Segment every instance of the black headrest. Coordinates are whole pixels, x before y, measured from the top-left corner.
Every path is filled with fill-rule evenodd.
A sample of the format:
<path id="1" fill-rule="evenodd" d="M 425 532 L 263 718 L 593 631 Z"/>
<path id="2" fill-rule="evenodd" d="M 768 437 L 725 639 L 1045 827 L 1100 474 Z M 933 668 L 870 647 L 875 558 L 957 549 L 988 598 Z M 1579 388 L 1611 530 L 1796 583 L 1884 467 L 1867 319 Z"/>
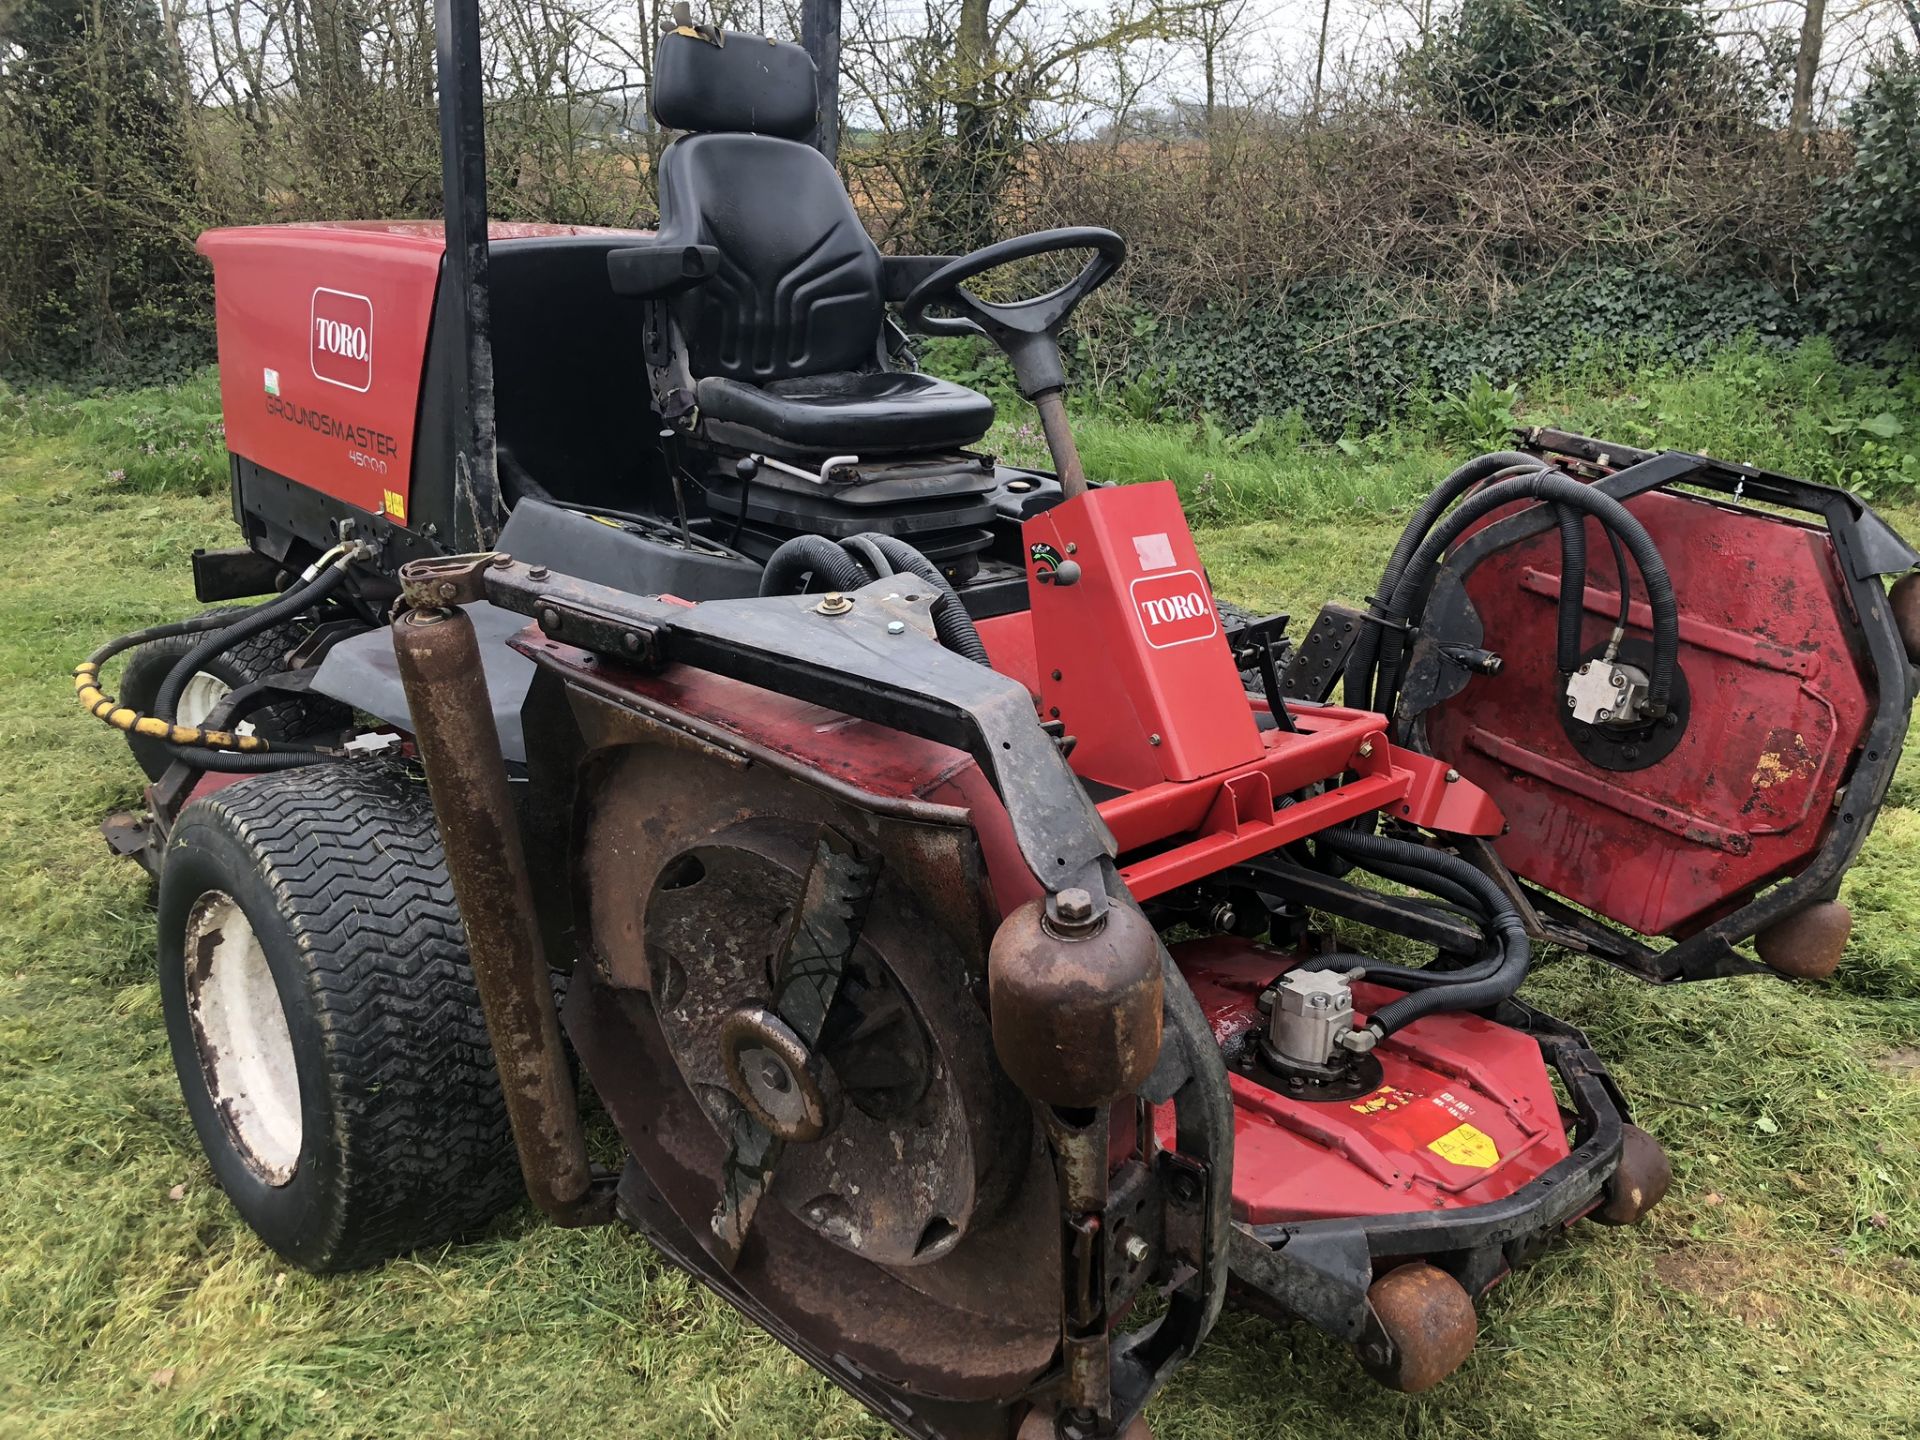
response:
<path id="1" fill-rule="evenodd" d="M 658 122 L 670 128 L 701 132 L 745 132 L 802 140 L 813 129 L 817 110 L 817 70 L 810 56 L 801 47 L 739 32 L 717 32 L 720 44 L 683 29 L 663 34 L 656 57 L 652 111 Z"/>

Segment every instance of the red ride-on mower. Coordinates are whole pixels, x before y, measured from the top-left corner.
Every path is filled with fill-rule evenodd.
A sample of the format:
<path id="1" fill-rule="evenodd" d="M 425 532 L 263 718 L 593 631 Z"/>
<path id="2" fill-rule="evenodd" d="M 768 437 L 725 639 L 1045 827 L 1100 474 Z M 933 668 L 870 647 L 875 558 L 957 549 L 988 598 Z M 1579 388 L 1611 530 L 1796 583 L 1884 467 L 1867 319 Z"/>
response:
<path id="1" fill-rule="evenodd" d="M 683 24 L 660 41 L 654 110 L 681 137 L 662 156 L 657 234 L 485 226 L 473 7 L 444 17 L 449 225 L 275 227 L 209 234 L 241 550 L 195 555 L 201 599 L 273 598 L 106 645 L 77 672 L 87 707 L 150 744 L 148 808 L 107 831 L 159 874 L 160 986 L 187 1107 L 235 1208 L 275 1250 L 315 1271 L 363 1265 L 465 1232 L 526 1192 L 562 1225 L 625 1221 L 909 1436 L 1113 1436 L 1207 1335 L 1228 1294 L 1347 1339 L 1372 1375 L 1405 1391 L 1434 1386 L 1471 1352 L 1477 1296 L 1581 1219 L 1631 1224 L 1662 1198 L 1668 1166 L 1581 1035 L 1516 998 L 1541 941 L 1669 982 L 1756 971 L 1825 975 L 1847 936 L 1835 889 L 1880 805 L 1907 724 L 1909 684 L 1913 552 L 1853 496 L 1722 461 L 1537 431 L 1451 475 L 1412 519 L 1366 611 L 1327 606 L 1302 641 L 1217 605 L 1171 484 L 1095 485 L 1082 475 L 1063 404 L 1059 328 L 1125 256 L 1119 235 L 1086 228 L 1021 237 L 961 258 L 879 256 L 817 148 L 817 69 L 805 49 Z M 1044 421 L 1055 473 L 1010 468 L 977 448 L 994 415 L 983 397 L 904 367 L 904 330 L 992 336 Z M 1091 255 L 1068 285 L 1024 303 L 983 301 L 967 282 L 1008 261 L 1063 250 Z M 590 1166 L 564 1034 L 628 1152 L 617 1176 Z M 100 693 L 101 665 L 137 644 L 138 708 Z M 1392 936 L 1394 961 L 1335 944 L 1327 916 Z"/>

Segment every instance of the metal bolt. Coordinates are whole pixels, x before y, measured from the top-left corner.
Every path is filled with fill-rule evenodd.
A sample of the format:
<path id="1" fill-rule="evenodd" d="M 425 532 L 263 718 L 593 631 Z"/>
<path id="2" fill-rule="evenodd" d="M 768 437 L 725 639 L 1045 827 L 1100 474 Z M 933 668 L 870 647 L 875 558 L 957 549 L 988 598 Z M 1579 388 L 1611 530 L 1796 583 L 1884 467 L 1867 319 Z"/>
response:
<path id="1" fill-rule="evenodd" d="M 457 587 L 451 582 L 442 582 L 438 588 L 439 595 L 445 600 L 452 601 L 457 597 L 458 592 Z"/>
<path id="2" fill-rule="evenodd" d="M 1330 1002 L 1328 996 L 1324 993 L 1311 993 L 1306 998 L 1307 1008 L 1318 1009 L 1327 1007 Z"/>
<path id="3" fill-rule="evenodd" d="M 1126 1256 L 1130 1261 L 1136 1264 L 1143 1263 L 1148 1257 L 1150 1253 L 1150 1248 L 1144 1238 L 1138 1235 L 1131 1235 L 1126 1241 L 1123 1248 Z"/>
<path id="4" fill-rule="evenodd" d="M 509 553 L 499 552 L 494 555 L 490 562 L 493 568 L 500 569 L 508 568 L 512 563 L 512 558 Z"/>
<path id="5" fill-rule="evenodd" d="M 888 634 L 893 635 L 903 634 L 907 628 L 905 622 L 897 619 L 888 622 L 886 628 Z"/>
<path id="6" fill-rule="evenodd" d="M 1066 547 L 1067 553 L 1072 554 L 1077 553 L 1077 543 L 1069 542 Z"/>
<path id="7" fill-rule="evenodd" d="M 1090 893 L 1083 888 L 1075 887 L 1060 891 L 1055 898 L 1055 907 L 1060 920 L 1069 924 L 1084 924 L 1090 921 L 1093 915 L 1093 902 Z"/>
<path id="8" fill-rule="evenodd" d="M 1062 680 L 1062 671 L 1058 669 L 1051 670 L 1051 679 L 1056 682 Z"/>
<path id="9" fill-rule="evenodd" d="M 1446 783 L 1454 783 L 1460 780 L 1460 775 L 1457 769 L 1448 768 L 1443 776 Z"/>
<path id="10" fill-rule="evenodd" d="M 847 613 L 853 606 L 852 600 L 838 592 L 829 592 L 822 599 L 816 608 L 817 612 L 824 615 L 835 616 Z"/>
<path id="11" fill-rule="evenodd" d="M 541 628 L 548 633 L 556 632 L 561 627 L 561 618 L 559 612 L 551 607 L 542 609 L 539 619 Z"/>
<path id="12" fill-rule="evenodd" d="M 1619 689 L 1624 689 L 1627 683 L 1625 676 L 1616 671 L 1611 674 L 1611 682 L 1614 688 Z"/>
<path id="13" fill-rule="evenodd" d="M 548 578 L 550 572 L 546 566 L 536 565 L 529 568 L 528 573 L 528 578 L 536 581 Z"/>
<path id="14" fill-rule="evenodd" d="M 1371 739 L 1363 739 L 1356 752 L 1360 758 L 1370 758 L 1374 752 L 1374 747 Z"/>
<path id="15" fill-rule="evenodd" d="M 1157 733 L 1149 734 L 1148 741 L 1149 745 L 1153 747 L 1159 747 L 1162 743 L 1162 736 Z"/>
<path id="16" fill-rule="evenodd" d="M 622 646 L 629 652 L 638 652 L 641 645 L 640 636 L 635 632 L 630 631 L 622 633 Z"/>
<path id="17" fill-rule="evenodd" d="M 770 1089 L 780 1093 L 785 1093 L 789 1090 L 791 1082 L 784 1068 L 776 1062 L 770 1061 L 763 1066 L 761 1073 L 762 1082 Z"/>

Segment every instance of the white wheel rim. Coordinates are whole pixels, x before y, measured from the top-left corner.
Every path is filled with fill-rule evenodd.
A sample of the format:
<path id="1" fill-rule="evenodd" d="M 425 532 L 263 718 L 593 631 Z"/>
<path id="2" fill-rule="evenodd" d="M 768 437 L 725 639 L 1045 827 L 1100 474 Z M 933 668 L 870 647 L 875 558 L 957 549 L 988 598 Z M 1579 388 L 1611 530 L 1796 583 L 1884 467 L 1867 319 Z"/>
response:
<path id="1" fill-rule="evenodd" d="M 232 693 L 232 686 L 218 677 L 204 671 L 196 671 L 188 680 L 182 691 L 176 711 L 177 723 L 191 727 L 199 727 L 222 701 Z M 251 722 L 243 721 L 232 729 L 234 734 L 247 735 L 255 733 Z"/>
<path id="2" fill-rule="evenodd" d="M 303 1135 L 298 1076 L 288 1020 L 262 946 L 241 907 L 225 892 L 207 891 L 196 900 L 186 924 L 185 955 L 188 1010 L 208 1092 L 241 1158 L 269 1185 L 289 1183 L 297 1167 Z"/>

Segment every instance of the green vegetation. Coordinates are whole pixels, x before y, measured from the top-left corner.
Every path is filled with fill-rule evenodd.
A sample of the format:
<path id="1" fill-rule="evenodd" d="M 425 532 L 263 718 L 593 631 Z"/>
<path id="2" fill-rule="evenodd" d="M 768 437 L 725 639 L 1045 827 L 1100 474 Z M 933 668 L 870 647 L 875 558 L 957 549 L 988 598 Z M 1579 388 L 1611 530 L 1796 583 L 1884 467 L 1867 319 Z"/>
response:
<path id="1" fill-rule="evenodd" d="M 623 1233 L 551 1230 L 523 1209 L 473 1243 L 330 1281 L 289 1272 L 241 1229 L 213 1186 L 176 1093 L 152 979 L 152 924 L 144 877 L 107 854 L 93 828 L 103 812 L 137 800 L 136 772 L 119 740 L 73 707 L 66 667 L 104 636 L 192 610 L 185 556 L 195 544 L 231 543 L 211 381 L 114 398 L 0 395 L 0 952 L 0 1437 L 220 1437 L 873 1437 L 887 1433 L 836 1390 Z M 1529 996 L 1585 1027 L 1677 1164 L 1675 1192 L 1642 1231 L 1585 1227 L 1490 1298 L 1477 1355 L 1461 1375 L 1422 1400 L 1372 1390 L 1335 1345 L 1236 1311 L 1151 1413 L 1162 1440 L 1260 1436 L 1440 1440 L 1870 1440 L 1920 1433 L 1920 929 L 1920 750 L 1913 752 L 1847 891 L 1857 929 L 1839 979 L 1821 987 L 1746 980 L 1658 991 L 1579 959 L 1559 958 L 1530 984 Z M 1920 389 L 1842 366 L 1816 346 L 1784 356 L 1742 351 L 1702 371 L 1570 376 L 1504 400 L 1496 387 L 1389 429 L 1319 446 L 1283 422 L 1238 431 L 1192 418 L 1139 421 L 1111 394 L 1081 424 L 1090 470 L 1122 479 L 1175 478 L 1194 508 L 1211 574 L 1229 599 L 1306 616 L 1324 598 L 1358 599 L 1369 589 L 1410 501 L 1465 453 L 1459 440 L 1501 409 L 1836 478 L 1864 475 L 1908 533 L 1920 533 L 1912 476 Z M 1031 454 L 1036 439 L 1010 420 L 995 441 L 1006 454 Z"/>
<path id="2" fill-rule="evenodd" d="M 1512 423 L 1549 423 L 1629 444 L 1682 447 L 1856 489 L 1879 504 L 1920 503 L 1920 370 L 1895 371 L 1839 360 L 1826 340 L 1810 340 L 1788 349 L 1750 341 L 1724 349 L 1697 366 L 1675 359 L 1638 365 L 1615 354 L 1552 370 L 1531 385 L 1501 386 L 1474 370 L 1449 392 L 1403 391 L 1391 423 L 1321 442 L 1298 412 L 1239 424 L 1201 406 L 1176 371 L 1114 382 L 1082 401 L 1076 431 L 1089 474 L 1175 480 L 1196 524 L 1226 524 L 1282 516 L 1292 520 L 1382 519 L 1411 505 L 1464 456 L 1500 446 Z M 1045 461 L 1037 425 L 1023 417 L 1005 362 L 946 341 L 929 348 L 928 369 L 994 393 L 1007 419 L 988 441 L 1019 461 Z"/>

